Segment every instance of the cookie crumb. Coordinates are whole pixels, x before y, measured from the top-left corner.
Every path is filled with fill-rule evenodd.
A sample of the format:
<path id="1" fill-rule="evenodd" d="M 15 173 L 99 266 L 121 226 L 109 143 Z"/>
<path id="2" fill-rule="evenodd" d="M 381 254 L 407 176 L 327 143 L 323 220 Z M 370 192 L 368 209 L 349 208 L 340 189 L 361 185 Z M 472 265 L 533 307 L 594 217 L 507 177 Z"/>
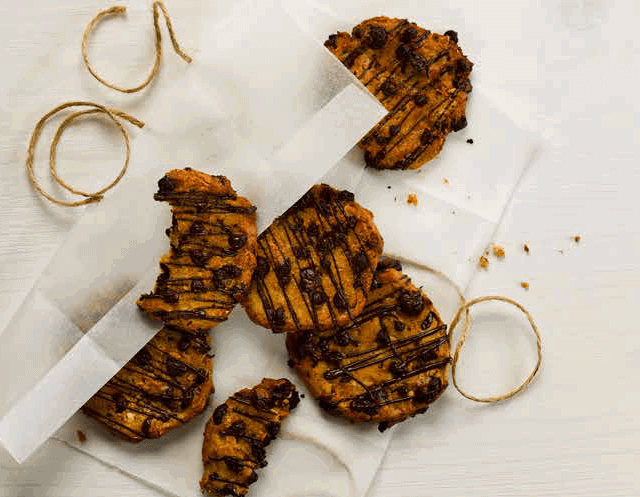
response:
<path id="1" fill-rule="evenodd" d="M 505 252 L 503 247 L 499 245 L 495 244 L 494 243 L 492 247 L 493 255 L 500 258 L 504 258 L 505 256 Z"/>
<path id="2" fill-rule="evenodd" d="M 579 243 L 581 239 L 581 236 L 579 235 L 577 235 L 573 237 L 573 239 L 575 243 Z"/>
<path id="3" fill-rule="evenodd" d="M 529 246 L 525 243 L 523 246 L 523 251 L 524 249 L 525 253 L 529 254 L 530 250 Z"/>
<path id="4" fill-rule="evenodd" d="M 474 142 L 475 141 L 471 138 L 470 138 L 465 141 L 469 144 L 473 144 Z"/>
<path id="5" fill-rule="evenodd" d="M 487 269 L 489 265 L 489 261 L 485 256 L 481 256 L 479 260 L 479 264 L 481 268 L 486 269 Z"/>
<path id="6" fill-rule="evenodd" d="M 443 178 L 443 184 L 448 185 L 449 185 L 450 182 L 449 181 L 447 178 Z"/>
<path id="7" fill-rule="evenodd" d="M 76 434 L 77 436 L 78 441 L 81 443 L 85 443 L 87 439 L 86 434 L 81 430 L 77 430 Z"/>
<path id="8" fill-rule="evenodd" d="M 417 206 L 418 204 L 417 194 L 409 194 L 407 198 L 407 204 L 414 205 L 412 206 Z"/>
<path id="9" fill-rule="evenodd" d="M 530 286 L 528 282 L 524 281 L 522 281 L 521 284 L 520 284 L 523 289 L 528 290 Z"/>

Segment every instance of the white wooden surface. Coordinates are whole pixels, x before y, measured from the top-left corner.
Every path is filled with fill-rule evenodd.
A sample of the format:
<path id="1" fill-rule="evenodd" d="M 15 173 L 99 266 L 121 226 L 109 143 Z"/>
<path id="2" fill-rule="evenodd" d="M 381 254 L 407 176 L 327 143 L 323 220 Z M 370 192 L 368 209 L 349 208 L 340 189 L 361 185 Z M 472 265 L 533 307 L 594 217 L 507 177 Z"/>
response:
<path id="1" fill-rule="evenodd" d="M 607 2 L 603 0 L 494 0 L 489 2 L 451 0 L 451 12 L 465 12 L 466 26 L 458 26 L 462 41 L 471 36 L 476 50 L 474 75 L 518 124 L 544 137 L 542 150 L 521 184 L 496 236 L 508 253 L 504 261 L 491 260 L 490 270 L 477 274 L 469 289 L 469 296 L 498 293 L 514 297 L 530 307 L 544 335 L 545 361 L 542 373 L 527 394 L 497 406 L 474 405 L 451 391 L 425 415 L 400 426 L 370 492 L 371 497 L 409 497 L 479 495 L 640 496 L 640 440 L 638 380 L 640 343 L 639 322 L 640 241 L 638 189 L 640 185 L 640 94 L 638 90 L 640 39 L 637 28 L 640 4 L 634 0 Z M 95 85 L 80 65 L 79 42 L 84 25 L 96 11 L 109 6 L 100 0 L 19 1 L 0 2 L 1 87 L 0 178 L 0 327 L 4 327 L 78 213 L 52 207 L 35 196 L 27 183 L 23 162 L 30 129 L 41 114 L 61 101 L 83 97 L 120 106 L 141 118 L 153 101 L 153 88 L 147 95 L 122 97 Z M 18 468 L 0 448 L 0 496 L 154 496 L 162 494 L 103 464 L 52 441 L 31 462 Z M 533 348 L 522 323 L 514 316 L 502 321 L 494 311 L 480 313 L 477 333 L 471 340 L 463 374 L 466 384 L 502 387 L 525 372 L 533 359 Z M 138 82 L 149 66 L 153 51 L 149 25 L 148 1 L 138 2 L 126 21 L 114 21 L 96 34 L 91 55 L 104 74 L 116 81 Z M 120 165 L 122 145 L 117 134 L 97 124 L 87 124 L 65 135 L 59 154 L 61 172 L 86 187 L 103 183 Z M 168 5 L 184 48 L 197 56 L 199 30 L 190 28 L 206 15 L 215 20 L 229 8 L 231 1 L 182 0 Z M 182 69 L 182 62 L 166 49 L 159 84 Z M 483 339 L 500 344 L 494 357 L 480 361 L 472 352 Z M 331 0 L 332 7 L 349 15 L 363 11 L 364 1 Z M 428 9 L 426 2 L 402 2 L 412 13 Z M 518 286 L 523 279 L 532 285 L 528 292 Z M 524 241 L 532 248 L 529 256 L 521 252 Z M 507 381 L 495 368 L 508 368 Z M 39 148 L 39 158 L 47 157 L 45 144 Z M 578 244 L 571 240 L 576 233 L 583 237 Z M 40 159 L 39 172 L 47 167 Z"/>

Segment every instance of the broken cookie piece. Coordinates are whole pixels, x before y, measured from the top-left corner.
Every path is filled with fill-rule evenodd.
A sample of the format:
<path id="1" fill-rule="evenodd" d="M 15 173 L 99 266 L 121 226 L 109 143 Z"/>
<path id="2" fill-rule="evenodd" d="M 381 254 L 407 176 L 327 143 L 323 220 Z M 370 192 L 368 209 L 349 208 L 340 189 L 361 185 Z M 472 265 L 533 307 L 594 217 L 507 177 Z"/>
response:
<path id="1" fill-rule="evenodd" d="M 171 245 L 171 251 L 160 259 L 161 273 L 158 277 L 153 293 L 140 296 L 138 306 L 152 317 L 183 330 L 195 332 L 210 329 L 226 319 L 237 302 L 247 293 L 256 261 L 255 253 L 257 236 L 255 207 L 246 199 L 236 194 L 227 178 L 223 176 L 213 176 L 188 168 L 168 172 L 158 183 L 159 189 L 153 198 L 171 203 L 173 218 L 172 225 L 167 231 Z"/>
<path id="2" fill-rule="evenodd" d="M 249 486 L 258 479 L 257 469 L 267 466 L 265 447 L 279 434 L 282 422 L 299 403 L 299 396 L 294 385 L 286 379 L 267 379 L 251 389 L 244 389 L 236 393 L 215 409 L 205 428 L 202 455 L 205 469 L 200 484 L 202 490 L 212 496 L 243 496 L 248 492 Z"/>

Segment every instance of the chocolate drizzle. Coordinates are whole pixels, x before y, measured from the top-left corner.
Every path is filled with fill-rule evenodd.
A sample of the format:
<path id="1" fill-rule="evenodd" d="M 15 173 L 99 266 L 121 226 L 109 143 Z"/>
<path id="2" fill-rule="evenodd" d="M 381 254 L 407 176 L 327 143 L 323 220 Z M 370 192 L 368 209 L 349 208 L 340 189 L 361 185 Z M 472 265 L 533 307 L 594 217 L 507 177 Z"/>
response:
<path id="1" fill-rule="evenodd" d="M 432 305 L 422 292 L 411 286 L 407 275 L 400 275 L 396 282 L 383 275 L 387 271 L 397 272 L 398 262 L 391 260 L 382 260 L 378 267 L 372 292 L 362 313 L 349 324 L 329 332 L 303 332 L 289 335 L 287 344 L 294 366 L 311 375 L 310 387 L 313 391 L 315 382 L 352 383 L 359 386 L 358 393 L 343 395 L 340 387 L 315 387 L 320 390 L 333 392 L 331 397 L 320 397 L 320 406 L 327 411 L 344 414 L 348 411 L 359 413 L 368 417 L 376 417 L 384 406 L 399 403 L 418 404 L 417 410 L 434 400 L 446 386 L 437 375 L 449 364 L 447 328 L 432 310 L 424 310 Z M 417 376 L 426 377 L 431 386 L 427 395 L 420 385 L 426 380 L 406 381 Z M 359 344 L 352 336 L 362 337 L 367 343 Z M 314 368 L 322 363 L 316 373 L 311 373 L 308 368 Z M 386 370 L 388 375 L 373 372 L 379 369 Z M 345 392 L 354 392 L 352 387 Z M 407 408 L 415 413 L 414 407 Z M 378 375 L 379 380 L 371 380 Z"/>
<path id="2" fill-rule="evenodd" d="M 250 390 L 246 389 L 236 393 L 224 403 L 217 407 L 206 430 L 203 451 L 205 470 L 201 483 L 202 489 L 217 495 L 244 495 L 250 485 L 259 479 L 255 469 L 266 467 L 266 448 L 272 440 L 278 436 L 282 419 L 288 416 L 289 412 L 297 406 L 299 399 L 295 386 L 285 379 L 277 380 L 264 379 L 261 384 Z M 235 439 L 233 443 L 228 441 L 229 437 Z M 228 443 L 232 447 L 227 449 Z"/>
<path id="3" fill-rule="evenodd" d="M 367 166 L 379 168 L 407 169 L 437 153 L 442 145 L 443 137 L 450 131 L 457 131 L 467 125 L 464 115 L 465 94 L 472 92 L 469 77 L 473 64 L 465 58 L 457 46 L 458 34 L 451 30 L 442 35 L 434 34 L 405 20 L 388 19 L 383 22 L 386 29 L 374 20 L 365 22 L 353 29 L 353 36 L 345 45 L 350 48 L 345 51 L 340 37 L 331 37 L 326 45 L 362 82 L 385 106 L 390 112 L 361 141 L 360 146 L 365 148 L 365 162 Z M 419 137 L 423 130 L 429 131 L 423 140 L 414 141 L 416 132 Z M 407 151 L 407 140 L 418 143 Z M 397 148 L 403 151 L 399 159 Z"/>
<path id="4" fill-rule="evenodd" d="M 132 441 L 136 441 L 158 435 L 151 432 L 154 422 L 165 423 L 173 420 L 179 425 L 187 420 L 184 411 L 190 408 L 195 397 L 208 377 L 208 372 L 195 366 L 184 359 L 176 357 L 165 350 L 167 343 L 183 343 L 187 338 L 189 347 L 193 348 L 202 356 L 209 356 L 208 336 L 190 334 L 165 327 L 95 395 L 81 410 L 102 422 L 121 436 Z M 123 423 L 127 413 L 132 413 L 145 418 L 138 430 L 130 423 Z"/>
<path id="5" fill-rule="evenodd" d="M 210 177 L 200 172 L 171 171 L 158 182 L 159 190 L 154 196 L 156 200 L 170 202 L 172 209 L 172 226 L 166 231 L 171 243 L 171 251 L 161 262 L 161 273 L 158 277 L 154 291 L 140 297 L 138 305 L 153 317 L 188 331 L 196 331 L 208 329 L 227 319 L 236 302 L 246 294 L 249 285 L 241 280 L 249 278 L 252 267 L 241 268 L 233 263 L 241 252 L 252 252 L 254 241 L 249 248 L 249 235 L 246 226 L 255 225 L 255 208 L 242 198 L 237 196 L 225 177 Z"/>
<path id="6" fill-rule="evenodd" d="M 347 212 L 354 197 L 350 192 L 339 192 L 326 185 L 316 185 L 258 237 L 258 264 L 253 277 L 256 292 L 270 328 L 276 331 L 292 330 L 334 328 L 353 318 L 358 302 L 355 292 L 364 293 L 364 283 L 371 280 L 377 257 L 376 249 L 381 251 L 381 242 L 378 237 L 371 245 L 372 240 L 364 239 L 362 234 L 367 229 Z M 276 301 L 284 301 L 284 307 L 276 305 Z M 347 269 L 343 261 L 349 263 Z"/>

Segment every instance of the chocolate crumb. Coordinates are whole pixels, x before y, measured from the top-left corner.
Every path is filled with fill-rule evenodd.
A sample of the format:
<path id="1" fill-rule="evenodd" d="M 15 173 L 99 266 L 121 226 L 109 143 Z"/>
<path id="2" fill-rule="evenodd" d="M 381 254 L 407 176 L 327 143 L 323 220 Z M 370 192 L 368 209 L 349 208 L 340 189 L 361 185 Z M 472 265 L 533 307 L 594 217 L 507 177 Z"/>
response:
<path id="1" fill-rule="evenodd" d="M 407 204 L 408 204 L 416 206 L 418 205 L 418 201 L 417 196 L 416 194 L 409 194 L 407 198 Z"/>
<path id="2" fill-rule="evenodd" d="M 78 441 L 81 443 L 85 443 L 87 439 L 86 434 L 81 430 L 77 430 L 76 434 L 77 436 Z"/>
<path id="3" fill-rule="evenodd" d="M 305 398 L 305 394 L 300 394 L 301 399 L 302 398 Z"/>
<path id="4" fill-rule="evenodd" d="M 391 186 L 389 185 L 388 184 L 387 189 L 391 189 Z"/>
<path id="5" fill-rule="evenodd" d="M 573 237 L 573 239 L 575 243 L 579 243 L 581 239 L 581 236 L 579 235 L 577 235 Z"/>
<path id="6" fill-rule="evenodd" d="M 525 253 L 529 254 L 530 250 L 529 246 L 525 243 L 523 246 L 523 248 L 525 252 Z"/>
<path id="7" fill-rule="evenodd" d="M 475 141 L 471 138 L 470 138 L 465 141 L 469 144 L 473 144 L 474 142 Z"/>
<path id="8" fill-rule="evenodd" d="M 492 247 L 493 255 L 500 258 L 504 258 L 505 256 L 505 252 L 503 247 L 499 245 L 495 244 L 494 243 Z"/>
<path id="9" fill-rule="evenodd" d="M 489 265 L 489 261 L 485 256 L 481 256 L 479 260 L 479 264 L 481 268 L 486 269 L 487 269 Z"/>
<path id="10" fill-rule="evenodd" d="M 521 282 L 521 287 L 526 290 L 528 290 L 530 286 L 528 282 L 524 281 Z"/>

